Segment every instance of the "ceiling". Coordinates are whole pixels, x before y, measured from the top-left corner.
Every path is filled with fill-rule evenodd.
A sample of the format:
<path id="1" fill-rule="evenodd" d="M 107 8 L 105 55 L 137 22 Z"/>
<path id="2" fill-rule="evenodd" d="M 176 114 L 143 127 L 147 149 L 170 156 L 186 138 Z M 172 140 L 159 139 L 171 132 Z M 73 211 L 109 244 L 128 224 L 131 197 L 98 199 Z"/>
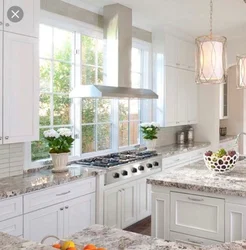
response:
<path id="1" fill-rule="evenodd" d="M 119 3 L 131 8 L 133 11 L 133 25 L 146 30 L 153 31 L 161 30 L 168 31 L 172 31 L 176 33 L 180 31 L 187 35 L 194 37 L 207 34 L 209 33 L 209 12 L 210 8 L 209 6 L 210 0 L 69 0 L 69 2 L 75 1 L 88 9 L 101 13 L 104 5 Z M 214 33 L 231 37 L 245 36 L 246 32 L 246 5 L 243 0 L 214 0 Z"/>

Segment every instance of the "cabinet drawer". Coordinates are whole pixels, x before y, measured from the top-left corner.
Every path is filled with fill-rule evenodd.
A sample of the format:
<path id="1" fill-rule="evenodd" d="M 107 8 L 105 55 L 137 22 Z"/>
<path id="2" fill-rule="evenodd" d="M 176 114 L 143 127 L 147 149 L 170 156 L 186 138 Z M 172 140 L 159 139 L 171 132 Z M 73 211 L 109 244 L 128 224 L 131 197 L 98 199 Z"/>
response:
<path id="1" fill-rule="evenodd" d="M 22 233 L 23 227 L 23 216 L 19 216 L 15 218 L 14 218 L 4 221 L 0 222 L 0 232 L 6 233 L 15 236 L 22 236 L 23 232 Z"/>
<path id="2" fill-rule="evenodd" d="M 164 158 L 162 162 L 163 167 L 163 171 L 164 170 L 168 168 L 176 165 L 185 164 L 189 162 L 190 160 L 190 154 L 188 153 L 184 154 L 183 154 L 170 157 L 166 158 Z"/>
<path id="3" fill-rule="evenodd" d="M 224 218 L 225 214 L 224 209 L 224 200 L 222 199 L 213 198 L 201 196 L 186 194 L 171 192 L 171 230 L 177 232 L 184 233 L 195 236 L 219 241 L 224 242 Z"/>
<path id="4" fill-rule="evenodd" d="M 59 187 L 51 188 L 47 190 L 33 193 L 29 195 L 25 195 L 24 198 L 24 213 L 27 213 L 36 210 L 62 202 L 81 196 L 94 192 L 95 192 L 95 179 L 94 177 L 81 181 L 79 181 L 60 186 Z"/>
<path id="5" fill-rule="evenodd" d="M 1 201 L 0 202 L 0 221 L 4 220 L 18 216 L 22 214 L 22 206 L 23 208 L 22 201 L 22 197 L 16 197 L 18 198 L 9 199 Z"/>
<path id="6" fill-rule="evenodd" d="M 221 242 L 219 242 L 211 240 L 201 238 L 193 236 L 182 234 L 174 232 L 170 232 L 170 241 L 174 241 L 178 242 L 192 245 L 196 246 L 211 245 L 221 244 Z"/>

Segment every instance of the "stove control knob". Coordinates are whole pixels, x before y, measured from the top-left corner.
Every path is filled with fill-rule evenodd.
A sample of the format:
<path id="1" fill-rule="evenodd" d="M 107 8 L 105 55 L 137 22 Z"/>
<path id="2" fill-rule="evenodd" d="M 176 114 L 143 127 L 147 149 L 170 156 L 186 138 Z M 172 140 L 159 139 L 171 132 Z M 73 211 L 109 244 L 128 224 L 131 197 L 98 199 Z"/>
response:
<path id="1" fill-rule="evenodd" d="M 137 168 L 133 167 L 131 171 L 133 172 L 131 173 L 137 173 Z"/>
<path id="2" fill-rule="evenodd" d="M 147 168 L 151 169 L 153 166 L 153 165 L 149 163 L 148 165 L 147 163 Z"/>
<path id="3" fill-rule="evenodd" d="M 127 176 L 128 174 L 129 173 L 125 170 L 123 170 L 122 173 L 123 176 Z"/>
<path id="4" fill-rule="evenodd" d="M 155 167 L 159 166 L 159 163 L 158 162 L 154 162 L 153 164 Z"/>
<path id="5" fill-rule="evenodd" d="M 144 166 L 140 166 L 137 168 L 141 171 L 144 171 Z"/>
<path id="6" fill-rule="evenodd" d="M 120 177 L 119 173 L 114 173 L 113 175 L 113 179 L 114 178 L 116 179 Z"/>

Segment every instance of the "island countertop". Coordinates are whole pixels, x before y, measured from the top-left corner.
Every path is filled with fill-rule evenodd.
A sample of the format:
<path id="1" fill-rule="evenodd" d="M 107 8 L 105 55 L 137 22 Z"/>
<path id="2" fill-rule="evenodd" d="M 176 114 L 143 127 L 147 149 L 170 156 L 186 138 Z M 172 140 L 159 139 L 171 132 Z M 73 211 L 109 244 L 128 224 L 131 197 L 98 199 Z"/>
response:
<path id="1" fill-rule="evenodd" d="M 203 160 L 183 167 L 165 172 L 160 174 L 154 175 L 147 179 L 147 183 L 157 186 L 170 187 L 210 193 L 222 195 L 229 195 L 242 197 L 246 197 L 246 161 L 238 162 L 235 169 L 232 172 L 224 174 L 214 174 L 207 169 Z"/>

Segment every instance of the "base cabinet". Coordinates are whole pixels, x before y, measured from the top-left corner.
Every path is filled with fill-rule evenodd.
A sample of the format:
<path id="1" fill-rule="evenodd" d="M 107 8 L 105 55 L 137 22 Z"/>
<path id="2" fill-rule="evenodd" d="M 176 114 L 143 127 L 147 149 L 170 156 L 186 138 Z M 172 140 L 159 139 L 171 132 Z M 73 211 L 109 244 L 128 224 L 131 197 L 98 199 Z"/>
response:
<path id="1" fill-rule="evenodd" d="M 65 203 L 62 203 L 39 210 L 28 214 L 24 215 L 24 238 L 33 241 L 40 242 L 45 236 L 49 235 L 53 235 L 62 238 L 66 237 L 71 234 L 81 231 L 85 228 L 95 223 L 95 194 L 90 194 L 85 196 L 74 199 Z M 47 244 L 52 243 L 47 240 Z"/>
<path id="2" fill-rule="evenodd" d="M 4 221 L 0 222 L 0 232 L 6 233 L 11 235 L 19 237 L 23 235 L 23 216 L 19 216 L 15 218 L 14 218 Z"/>

